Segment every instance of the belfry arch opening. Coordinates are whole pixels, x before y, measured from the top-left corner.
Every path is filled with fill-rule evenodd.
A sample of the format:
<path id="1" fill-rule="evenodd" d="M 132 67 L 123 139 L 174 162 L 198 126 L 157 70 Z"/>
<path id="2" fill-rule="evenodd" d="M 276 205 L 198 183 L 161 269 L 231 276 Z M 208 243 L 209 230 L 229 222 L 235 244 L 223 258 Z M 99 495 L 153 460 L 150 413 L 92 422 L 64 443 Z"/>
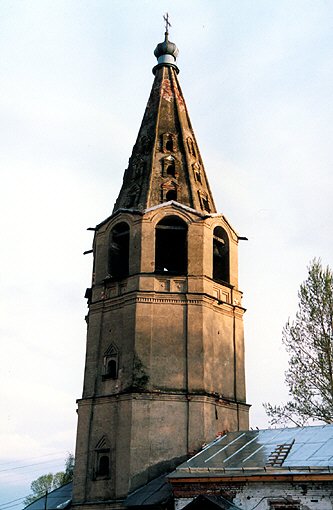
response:
<path id="1" fill-rule="evenodd" d="M 155 248 L 155 272 L 160 274 L 181 275 L 187 275 L 187 224 L 177 216 L 168 216 L 159 222 L 156 227 Z"/>
<path id="2" fill-rule="evenodd" d="M 229 240 L 228 236 L 226 232 L 222 227 L 219 226 L 214 228 L 213 235 L 213 279 L 220 282 L 230 283 Z"/>
<path id="3" fill-rule="evenodd" d="M 129 244 L 130 232 L 128 224 L 124 222 L 121 222 L 112 229 L 110 234 L 109 257 L 109 273 L 112 278 L 116 280 L 122 279 L 128 276 L 129 272 Z"/>

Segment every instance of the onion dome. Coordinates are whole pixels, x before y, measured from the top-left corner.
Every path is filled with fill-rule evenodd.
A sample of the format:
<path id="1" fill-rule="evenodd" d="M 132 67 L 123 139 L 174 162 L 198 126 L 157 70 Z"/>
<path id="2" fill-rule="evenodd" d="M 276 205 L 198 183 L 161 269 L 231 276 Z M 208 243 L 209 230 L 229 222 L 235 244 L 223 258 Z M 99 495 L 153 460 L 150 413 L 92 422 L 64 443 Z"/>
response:
<path id="1" fill-rule="evenodd" d="M 165 37 L 164 41 L 158 44 L 154 52 L 154 54 L 158 61 L 158 65 L 153 68 L 154 75 L 157 68 L 161 65 L 167 65 L 175 67 L 178 73 L 179 71 L 175 63 L 178 55 L 179 51 L 175 43 L 169 41 L 168 36 L 167 30 L 165 33 Z"/>

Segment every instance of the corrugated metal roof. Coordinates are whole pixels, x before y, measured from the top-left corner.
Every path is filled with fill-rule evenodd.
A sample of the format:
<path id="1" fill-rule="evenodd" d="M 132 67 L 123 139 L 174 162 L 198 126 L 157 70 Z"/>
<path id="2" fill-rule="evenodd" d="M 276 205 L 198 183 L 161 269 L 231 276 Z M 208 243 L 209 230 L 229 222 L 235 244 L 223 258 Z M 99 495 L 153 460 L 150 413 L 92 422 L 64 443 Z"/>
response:
<path id="1" fill-rule="evenodd" d="M 302 471 L 306 470 L 333 472 L 333 425 L 324 425 L 322 426 L 313 426 L 277 429 L 253 430 L 228 433 L 214 440 L 195 456 L 182 464 L 172 473 L 172 477 L 183 476 L 187 473 L 222 472 L 235 473 L 240 471 L 257 472 L 262 470 L 271 472 L 275 470 Z"/>
<path id="2" fill-rule="evenodd" d="M 68 508 L 71 502 L 72 494 L 72 481 L 50 492 L 47 497 L 47 502 L 45 495 L 24 508 L 28 510 L 62 510 Z"/>
<path id="3" fill-rule="evenodd" d="M 171 487 L 166 478 L 166 473 L 156 478 L 144 486 L 138 489 L 127 497 L 124 504 L 127 507 L 146 506 L 157 505 L 161 504 L 167 501 L 172 495 Z"/>

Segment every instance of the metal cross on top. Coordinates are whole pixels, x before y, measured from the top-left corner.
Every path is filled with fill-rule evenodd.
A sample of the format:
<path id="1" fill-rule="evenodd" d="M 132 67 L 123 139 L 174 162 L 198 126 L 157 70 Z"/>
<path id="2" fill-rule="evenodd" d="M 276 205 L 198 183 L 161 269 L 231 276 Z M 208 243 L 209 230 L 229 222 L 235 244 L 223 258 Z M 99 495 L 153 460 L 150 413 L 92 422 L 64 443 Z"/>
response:
<path id="1" fill-rule="evenodd" d="M 167 34 L 168 32 L 168 28 L 172 26 L 170 22 L 169 21 L 169 16 L 167 12 L 163 17 L 163 18 L 165 21 L 165 28 Z"/>

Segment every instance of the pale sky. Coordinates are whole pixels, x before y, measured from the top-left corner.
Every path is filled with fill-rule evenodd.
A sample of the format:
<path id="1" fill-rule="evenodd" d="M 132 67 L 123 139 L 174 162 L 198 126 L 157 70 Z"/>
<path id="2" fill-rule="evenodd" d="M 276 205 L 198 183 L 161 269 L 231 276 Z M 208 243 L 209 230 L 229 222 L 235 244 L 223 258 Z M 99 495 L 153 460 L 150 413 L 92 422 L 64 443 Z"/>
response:
<path id="1" fill-rule="evenodd" d="M 281 331 L 289 316 L 296 314 L 298 285 L 305 279 L 310 259 L 320 256 L 324 264 L 333 265 L 332 206 L 333 121 L 333 0 L 1 0 L 0 5 L 0 155 L 1 185 L 0 194 L 2 246 L 1 251 L 1 330 L 0 510 L 21 509 L 21 502 L 5 503 L 28 495 L 31 481 L 41 474 L 62 470 L 67 451 L 74 452 L 76 425 L 76 398 L 81 397 L 85 350 L 85 288 L 90 286 L 92 257 L 81 253 L 91 248 L 92 233 L 85 231 L 111 214 L 146 105 L 153 80 L 151 70 L 156 61 L 152 51 L 163 38 L 163 14 L 168 10 L 172 25 L 169 38 L 179 46 L 179 78 L 218 210 L 226 216 L 239 234 L 250 239 L 240 244 L 239 275 L 247 310 L 245 320 L 247 399 L 252 405 L 250 426 L 263 428 L 269 425 L 261 402 L 282 402 L 288 397 L 283 379 L 288 360 L 281 344 Z"/>

